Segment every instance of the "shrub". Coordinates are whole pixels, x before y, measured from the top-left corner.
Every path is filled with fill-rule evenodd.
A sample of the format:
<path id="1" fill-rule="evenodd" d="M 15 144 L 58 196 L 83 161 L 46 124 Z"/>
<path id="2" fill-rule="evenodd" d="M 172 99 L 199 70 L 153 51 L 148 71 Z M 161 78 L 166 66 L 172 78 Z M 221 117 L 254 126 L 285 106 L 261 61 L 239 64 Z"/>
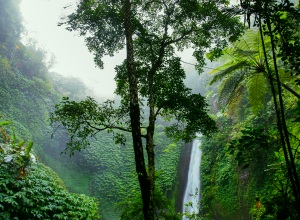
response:
<path id="1" fill-rule="evenodd" d="M 80 195 L 68 192 L 60 179 L 55 172 L 41 163 L 36 161 L 34 156 L 30 152 L 33 143 L 25 144 L 24 140 L 16 144 L 15 138 L 2 139 L 2 142 L 8 141 L 5 143 L 0 143 L 0 219 L 6 220 L 7 219 L 85 219 L 83 220 L 99 219 L 98 210 L 98 204 L 95 199 L 84 195 Z"/>

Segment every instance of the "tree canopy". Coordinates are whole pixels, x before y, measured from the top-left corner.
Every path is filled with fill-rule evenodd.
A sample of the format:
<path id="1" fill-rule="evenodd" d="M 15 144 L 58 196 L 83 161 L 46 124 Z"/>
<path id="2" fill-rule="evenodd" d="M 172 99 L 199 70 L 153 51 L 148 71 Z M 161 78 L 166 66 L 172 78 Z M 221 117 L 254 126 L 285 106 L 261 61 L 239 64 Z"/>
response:
<path id="1" fill-rule="evenodd" d="M 201 67 L 205 64 L 203 54 L 208 50 L 212 50 L 213 56 L 219 56 L 222 50 L 227 45 L 227 39 L 234 41 L 242 33 L 243 29 L 237 18 L 222 13 L 221 8 L 226 6 L 227 1 L 184 1 L 170 0 L 152 1 L 128 0 L 100 1 L 91 0 L 79 2 L 76 11 L 69 16 L 61 23 L 67 25 L 68 30 L 73 31 L 78 30 L 85 38 L 87 46 L 94 55 L 95 62 L 99 67 L 103 68 L 102 56 L 107 55 L 113 55 L 126 46 L 127 57 L 124 63 L 116 68 L 117 94 L 122 96 L 121 108 L 113 109 L 110 100 L 100 107 L 90 98 L 85 102 L 77 103 L 66 99 L 58 105 L 51 118 L 52 122 L 59 122 L 66 127 L 70 134 L 72 139 L 69 146 L 75 145 L 75 149 L 79 149 L 88 143 L 88 138 L 101 130 L 109 130 L 114 129 L 130 131 L 132 135 L 137 172 L 141 190 L 145 219 L 154 219 L 155 157 L 154 145 L 155 147 L 154 132 L 156 119 L 161 116 L 168 120 L 171 124 L 166 130 L 168 134 L 188 142 L 194 137 L 196 132 L 207 134 L 215 130 L 215 125 L 206 112 L 207 105 L 204 98 L 199 94 L 192 94 L 191 90 L 184 85 L 183 81 L 185 74 L 181 64 L 181 59 L 176 56 L 176 51 L 182 51 L 186 48 L 193 48 L 193 54 L 198 63 L 197 68 L 201 73 Z M 145 148 L 147 153 L 148 172 L 146 168 L 142 141 L 141 137 L 146 139 Z M 144 116 L 141 111 L 145 102 L 148 108 L 148 115 Z M 73 142 L 77 137 L 87 142 Z M 145 133 L 141 133 L 141 128 L 145 128 Z M 87 113 L 94 112 L 95 116 Z M 120 123 L 126 127 L 119 127 Z M 78 112 L 78 108 L 84 112 Z M 124 119 L 129 116 L 130 120 Z M 96 113 L 93 109 L 98 109 Z M 148 121 L 143 117 L 148 117 Z"/>

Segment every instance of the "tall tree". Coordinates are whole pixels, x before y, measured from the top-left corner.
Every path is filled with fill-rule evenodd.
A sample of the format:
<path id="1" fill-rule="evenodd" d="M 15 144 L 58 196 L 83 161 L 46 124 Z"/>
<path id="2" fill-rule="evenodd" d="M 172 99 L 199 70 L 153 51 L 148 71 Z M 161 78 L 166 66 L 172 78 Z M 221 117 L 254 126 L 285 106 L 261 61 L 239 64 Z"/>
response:
<path id="1" fill-rule="evenodd" d="M 118 86 L 116 91 L 122 98 L 122 105 L 118 108 L 114 108 L 111 100 L 100 106 L 91 98 L 79 103 L 73 102 L 67 99 L 57 106 L 51 118 L 52 122 L 59 122 L 66 127 L 71 135 L 70 150 L 79 149 L 88 142 L 88 137 L 100 131 L 114 129 L 132 132 L 133 146 L 135 154 L 136 169 L 141 190 L 143 205 L 144 219 L 154 219 L 155 213 L 154 201 L 155 173 L 155 144 L 153 138 L 156 118 L 160 115 L 168 119 L 171 124 L 166 130 L 169 135 L 185 141 L 190 141 L 197 131 L 207 135 L 215 129 L 215 125 L 206 112 L 206 101 L 200 94 L 193 94 L 184 84 L 185 73 L 181 66 L 180 59 L 176 55 L 175 51 L 193 47 L 199 71 L 204 64 L 203 55 L 207 49 L 213 49 L 215 57 L 219 55 L 221 50 L 226 46 L 226 37 L 236 41 L 243 29 L 236 18 L 222 14 L 220 8 L 226 5 L 226 1 L 218 0 L 213 1 L 203 0 L 199 1 L 191 0 L 180 1 L 174 0 L 143 1 L 139 0 L 114 0 L 110 1 L 98 0 L 85 0 L 78 4 L 77 11 L 67 17 L 65 23 L 70 31 L 79 30 L 81 35 L 86 36 L 86 42 L 88 47 L 94 54 L 95 61 L 98 66 L 103 67 L 103 63 L 101 59 L 104 55 L 112 55 L 126 46 L 127 56 L 125 62 L 116 68 L 117 74 L 116 79 Z M 148 120 L 142 121 L 142 100 L 147 101 L 149 115 Z M 145 161 L 142 138 L 146 139 L 146 146 L 148 170 Z M 122 134 L 116 134 L 116 139 L 123 141 Z M 142 133 L 141 128 L 145 128 L 146 132 Z M 130 119 L 126 118 L 129 113 Z"/>
<path id="2" fill-rule="evenodd" d="M 143 203 L 143 211 L 145 218 L 153 219 L 154 215 L 154 155 L 153 148 L 150 150 L 148 147 L 147 149 L 149 164 L 149 176 L 147 173 L 144 158 L 142 139 L 141 132 L 140 123 L 141 125 L 140 116 L 140 110 L 138 94 L 138 83 L 134 65 L 133 35 L 132 22 L 132 15 L 131 4 L 130 0 L 125 0 L 124 5 L 124 25 L 126 42 L 127 60 L 127 76 L 129 84 L 130 98 L 130 114 L 131 130 L 132 137 L 135 156 L 136 166 L 136 170 L 140 184 Z"/>

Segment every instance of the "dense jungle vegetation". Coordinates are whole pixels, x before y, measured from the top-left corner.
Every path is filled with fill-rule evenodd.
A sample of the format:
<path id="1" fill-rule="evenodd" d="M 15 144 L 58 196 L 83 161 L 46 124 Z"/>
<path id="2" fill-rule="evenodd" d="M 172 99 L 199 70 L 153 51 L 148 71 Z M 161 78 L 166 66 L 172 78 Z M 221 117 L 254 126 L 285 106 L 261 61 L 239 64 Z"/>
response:
<path id="1" fill-rule="evenodd" d="M 68 152 L 61 154 L 65 149 L 69 138 L 64 129 L 58 129 L 52 139 L 51 135 L 56 127 L 50 126 L 49 117 L 55 106 L 64 97 L 68 97 L 72 100 L 82 101 L 87 95 L 93 95 L 82 82 L 74 78 L 66 78 L 58 74 L 49 71 L 50 64 L 46 60 L 47 52 L 40 49 L 34 41 L 24 45 L 21 40 L 21 35 L 23 30 L 22 21 L 19 9 L 19 1 L 0 1 L 0 8 L 1 24 L 0 52 L 1 90 L 1 120 L 12 123 L 2 128 L 1 162 L 5 163 L 1 167 L 1 218 L 8 219 L 19 218 L 24 215 L 28 219 L 40 218 L 45 219 L 71 219 L 75 218 L 84 219 L 96 219 L 99 211 L 101 219 L 118 219 L 123 210 L 133 210 L 138 220 L 141 216 L 138 184 L 134 172 L 134 160 L 130 140 L 125 146 L 114 143 L 112 134 L 108 133 L 98 135 L 88 148 L 70 157 Z M 182 143 L 176 143 L 169 140 L 164 134 L 163 120 L 157 126 L 155 134 L 157 149 L 157 181 L 159 185 L 157 188 L 158 206 L 175 214 L 174 205 L 177 185 L 175 180 L 177 175 L 178 162 Z M 33 154 L 37 157 L 38 163 L 28 166 L 25 173 L 19 176 L 21 168 L 25 166 L 22 158 L 25 148 L 17 145 L 23 143 L 22 139 L 33 141 Z M 4 139 L 6 135 L 12 135 L 14 131 L 18 139 L 14 143 L 10 138 Z M 42 203 L 46 205 L 40 205 L 35 212 L 32 206 L 36 203 Z M 92 199 L 81 195 L 84 194 L 97 198 L 97 203 Z M 41 184 L 35 189 L 36 182 Z M 55 204 L 51 204 L 51 200 L 56 200 Z M 78 194 L 69 193 L 66 189 Z M 21 191 L 25 186 L 27 191 Z M 66 203 L 69 203 L 68 207 L 64 207 Z M 11 156 L 12 160 L 5 159 Z M 13 172 L 8 172 L 13 167 Z M 165 200 L 167 195 L 170 200 Z M 54 171 L 45 166 L 51 167 Z M 164 194 L 160 191 L 164 189 Z M 48 196 L 53 193 L 53 197 Z"/>
<path id="2" fill-rule="evenodd" d="M 201 187 L 202 191 L 201 210 L 203 215 L 207 214 L 214 219 L 299 219 L 299 141 L 299 66 L 299 9 L 288 1 L 258 1 L 254 2 L 245 2 L 242 8 L 234 7 L 227 13 L 245 13 L 246 21 L 251 28 L 237 41 L 224 50 L 220 65 L 211 72 L 209 97 L 212 103 L 212 110 L 219 130 L 213 138 L 205 137 L 202 142 L 203 160 L 201 166 Z"/>
<path id="3" fill-rule="evenodd" d="M 300 207 L 299 163 L 300 83 L 300 14 L 297 2 L 283 1 L 241 1 L 239 5 L 229 7 L 226 1 L 195 1 L 191 0 L 173 1 L 164 0 L 160 1 L 80 1 L 76 11 L 68 16 L 61 24 L 71 31 L 79 31 L 86 39 L 87 45 L 95 57 L 96 64 L 102 67 L 102 55 L 111 55 L 126 46 L 127 57 L 123 64 L 116 67 L 117 99 L 119 103 L 94 97 L 91 91 L 78 79 L 65 77 L 50 71 L 51 61 L 47 61 L 47 52 L 39 48 L 35 42 L 22 43 L 21 37 L 24 32 L 19 6 L 20 0 L 0 0 L 0 168 L 0 219 L 138 219 L 181 219 L 180 210 L 175 210 L 175 204 L 180 200 L 178 191 L 182 182 L 178 182 L 178 171 L 181 167 L 180 156 L 186 149 L 182 147 L 184 143 L 192 140 L 197 132 L 202 132 L 201 197 L 199 214 L 188 215 L 190 219 L 218 219 L 222 220 L 249 219 L 299 219 Z M 182 60 L 176 55 L 176 51 L 191 47 L 195 48 L 194 55 L 197 60 L 196 68 L 201 76 L 185 73 Z M 205 54 L 213 63 L 214 68 L 207 77 Z M 209 83 L 204 94 L 204 88 L 192 88 L 195 81 L 202 80 L 197 86 L 205 84 L 207 78 Z M 238 19 L 244 17 L 246 27 Z"/>

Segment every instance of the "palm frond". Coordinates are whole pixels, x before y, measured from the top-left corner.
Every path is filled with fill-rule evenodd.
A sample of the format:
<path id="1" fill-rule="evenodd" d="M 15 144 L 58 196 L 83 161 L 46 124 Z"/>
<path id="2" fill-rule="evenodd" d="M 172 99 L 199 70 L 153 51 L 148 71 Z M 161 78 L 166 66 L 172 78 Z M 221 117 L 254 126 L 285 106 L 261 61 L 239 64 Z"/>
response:
<path id="1" fill-rule="evenodd" d="M 247 51 L 250 50 L 250 51 L 257 50 L 257 45 L 259 44 L 260 40 L 260 38 L 259 33 L 253 30 L 247 30 L 244 34 L 239 40 L 240 41 L 236 41 L 233 45 L 235 48 L 236 49 Z"/>
<path id="2" fill-rule="evenodd" d="M 235 72 L 231 77 L 227 77 L 223 82 L 220 87 L 219 92 L 219 97 L 218 102 L 220 106 L 224 108 L 227 104 L 235 99 L 237 94 L 236 92 L 243 84 L 244 77 L 246 76 L 244 72 L 242 71 L 237 71 L 239 72 Z"/>
<path id="3" fill-rule="evenodd" d="M 235 54 L 242 56 L 252 56 L 258 53 L 260 51 L 245 50 L 237 49 L 236 51 L 235 49 Z"/>
<path id="4" fill-rule="evenodd" d="M 211 85 L 216 82 L 221 80 L 225 77 L 235 72 L 236 71 L 241 69 L 248 65 L 246 60 L 244 60 L 235 64 L 232 64 L 231 62 L 224 65 L 211 71 L 211 73 L 218 72 L 218 74 L 214 76 L 212 80 L 210 81 L 210 85 Z M 221 69 L 225 67 L 225 69 Z"/>
<path id="5" fill-rule="evenodd" d="M 250 106 L 251 104 L 251 109 L 254 114 L 257 114 L 263 107 L 263 106 L 266 96 L 268 88 L 264 74 L 253 74 L 248 81 L 247 86 L 248 95 Z"/>
<path id="6" fill-rule="evenodd" d="M 259 32 L 251 30 L 248 30 L 239 41 L 232 43 L 224 52 L 230 61 L 219 67 L 214 69 L 210 74 L 216 74 L 210 82 L 210 85 L 221 80 L 222 82 L 219 89 L 219 103 L 220 107 L 228 107 L 228 111 L 232 107 L 238 105 L 240 99 L 245 91 L 244 87 L 247 88 L 250 104 L 253 112 L 257 113 L 261 108 L 266 96 L 267 88 L 267 81 L 265 78 L 266 67 L 265 69 L 265 61 L 263 53 L 263 49 L 260 38 Z M 270 40 L 265 40 L 267 47 Z"/>
<path id="7" fill-rule="evenodd" d="M 233 47 L 228 47 L 223 50 L 223 55 L 219 58 L 220 62 L 228 62 L 228 60 L 230 60 L 234 61 L 240 58 L 236 56 L 235 52 L 235 48 Z"/>
<path id="8" fill-rule="evenodd" d="M 229 61 L 231 62 L 228 62 L 224 64 L 217 67 L 210 71 L 210 74 L 215 74 L 220 72 L 224 70 L 229 67 L 235 63 L 234 61 Z"/>
<path id="9" fill-rule="evenodd" d="M 235 112 L 240 110 L 239 106 L 243 96 L 245 90 L 244 86 L 240 86 L 235 90 L 234 94 L 231 94 L 231 96 L 227 105 L 227 113 L 230 115 L 234 115 L 234 111 Z"/>

